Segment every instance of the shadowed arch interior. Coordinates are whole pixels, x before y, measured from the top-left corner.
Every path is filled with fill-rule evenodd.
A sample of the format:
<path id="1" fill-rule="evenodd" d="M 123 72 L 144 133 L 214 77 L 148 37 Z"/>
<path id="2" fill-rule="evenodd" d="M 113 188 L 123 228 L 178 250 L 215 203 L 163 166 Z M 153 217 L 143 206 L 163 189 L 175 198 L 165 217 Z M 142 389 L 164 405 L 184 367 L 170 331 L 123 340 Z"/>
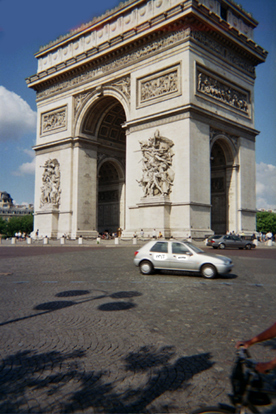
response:
<path id="1" fill-rule="evenodd" d="M 216 141 L 213 146 L 211 153 L 211 202 L 212 206 L 211 215 L 211 227 L 213 231 L 217 234 L 225 234 L 227 230 L 226 228 L 227 214 L 227 205 L 226 182 L 226 159 L 224 151 L 221 145 Z"/>
<path id="2" fill-rule="evenodd" d="M 126 146 L 126 137 L 124 129 L 122 127 L 126 120 L 126 115 L 123 106 L 117 99 L 112 96 L 101 96 L 91 106 L 87 112 L 81 129 L 83 134 L 87 137 L 91 137 L 91 144 L 94 145 L 97 141 L 97 152 L 98 164 L 97 169 L 98 173 L 97 210 L 97 230 L 100 234 L 105 232 L 114 233 L 120 228 L 124 228 L 125 192 L 125 168 Z"/>
<path id="3" fill-rule="evenodd" d="M 117 144 L 121 145 L 125 145 L 126 140 L 124 131 L 121 126 L 126 120 L 125 112 L 122 106 L 114 97 L 107 97 L 100 98 L 89 110 L 83 125 L 83 131 L 85 134 L 92 135 L 99 140 L 104 140 L 111 141 Z"/>

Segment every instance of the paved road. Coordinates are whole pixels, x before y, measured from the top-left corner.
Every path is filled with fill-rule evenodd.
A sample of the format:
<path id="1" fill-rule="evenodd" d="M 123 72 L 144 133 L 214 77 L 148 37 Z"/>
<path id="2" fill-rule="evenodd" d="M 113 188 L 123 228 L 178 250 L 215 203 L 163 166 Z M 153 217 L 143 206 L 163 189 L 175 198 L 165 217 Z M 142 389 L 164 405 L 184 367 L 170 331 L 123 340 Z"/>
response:
<path id="1" fill-rule="evenodd" d="M 0 246 L 0 346 L 1 352 L 0 379 L 0 413 L 187 413 L 204 404 L 228 403 L 227 395 L 230 391 L 228 377 L 235 357 L 234 344 L 236 340 L 250 337 L 275 321 L 275 302 L 276 286 L 275 271 L 276 249 L 257 249 L 253 251 L 226 251 L 236 264 L 233 271 L 228 277 L 208 280 L 195 276 L 160 273 L 150 276 L 142 276 L 132 262 L 136 246 L 110 244 L 75 246 L 53 244 L 49 246 Z M 256 345 L 252 350 L 253 357 L 264 360 L 272 357 L 276 342 L 271 340 L 267 345 Z"/>

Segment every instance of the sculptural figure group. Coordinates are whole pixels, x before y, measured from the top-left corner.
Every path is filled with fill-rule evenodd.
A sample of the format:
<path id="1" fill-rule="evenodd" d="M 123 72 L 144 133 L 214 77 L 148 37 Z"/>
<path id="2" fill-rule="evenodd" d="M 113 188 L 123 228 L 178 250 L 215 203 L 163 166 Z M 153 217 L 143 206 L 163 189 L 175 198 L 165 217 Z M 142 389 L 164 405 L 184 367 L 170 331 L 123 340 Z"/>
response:
<path id="1" fill-rule="evenodd" d="M 41 192 L 40 207 L 42 207 L 46 204 L 51 204 L 56 207 L 59 205 L 61 189 L 60 191 L 60 169 L 59 162 L 55 159 L 48 159 L 43 166 L 44 170 L 42 177 L 43 186 L 41 188 Z"/>
<path id="2" fill-rule="evenodd" d="M 174 145 L 173 141 L 167 138 L 161 136 L 159 130 L 154 133 L 154 137 L 149 138 L 148 141 L 140 141 L 140 146 L 143 158 L 142 157 L 143 167 L 142 169 L 143 173 L 142 178 L 138 182 L 143 189 L 144 193 L 144 197 L 161 195 L 166 196 L 170 194 L 174 179 L 174 172 L 171 167 L 174 154 L 172 148 Z"/>

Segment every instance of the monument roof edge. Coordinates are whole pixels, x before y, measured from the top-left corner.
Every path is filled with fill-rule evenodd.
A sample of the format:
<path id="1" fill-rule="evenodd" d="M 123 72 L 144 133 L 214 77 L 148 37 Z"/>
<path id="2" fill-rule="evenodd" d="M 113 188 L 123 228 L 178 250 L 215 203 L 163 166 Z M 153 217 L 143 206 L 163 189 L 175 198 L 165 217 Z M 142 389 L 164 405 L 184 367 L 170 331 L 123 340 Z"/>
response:
<path id="1" fill-rule="evenodd" d="M 46 52 L 48 53 L 52 48 L 56 48 L 64 43 L 68 42 L 77 37 L 84 34 L 87 31 L 91 30 L 91 27 L 96 26 L 103 23 L 103 22 L 115 17 L 116 15 L 121 13 L 132 7 L 145 1 L 146 0 L 125 0 L 127 1 L 120 2 L 118 6 L 112 9 L 108 10 L 100 16 L 94 18 L 88 22 L 83 24 L 77 28 L 64 35 L 62 35 L 56 39 L 52 41 L 47 44 L 40 47 L 38 52 L 33 55 L 37 58 L 41 56 Z"/>

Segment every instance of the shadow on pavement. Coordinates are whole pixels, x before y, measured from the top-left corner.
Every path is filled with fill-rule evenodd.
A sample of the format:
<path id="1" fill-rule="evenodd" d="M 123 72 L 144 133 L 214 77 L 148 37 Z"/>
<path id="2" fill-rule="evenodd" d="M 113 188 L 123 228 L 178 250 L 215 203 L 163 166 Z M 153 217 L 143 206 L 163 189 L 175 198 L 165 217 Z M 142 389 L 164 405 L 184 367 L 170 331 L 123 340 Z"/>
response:
<path id="1" fill-rule="evenodd" d="M 105 298 L 119 299 L 127 298 L 131 299 L 127 302 L 122 301 L 118 302 L 111 302 L 107 304 L 100 305 L 97 310 L 104 311 L 110 311 L 127 310 L 137 306 L 131 300 L 133 297 L 142 296 L 142 293 L 135 291 L 122 291 L 110 294 L 106 293 L 100 295 L 79 300 L 71 301 L 53 301 L 47 302 L 37 305 L 33 308 L 34 310 L 43 311 L 38 313 L 6 321 L 0 323 L 0 327 L 6 325 L 28 319 L 40 316 L 50 312 L 57 311 L 64 308 L 81 304 L 87 302 L 93 301 Z M 76 290 L 74 291 L 67 291 L 61 292 L 55 295 L 57 297 L 61 297 L 80 296 L 85 295 L 90 293 L 90 291 L 80 290 Z"/>
<path id="2" fill-rule="evenodd" d="M 151 403 L 158 404 L 158 401 L 153 401 L 165 393 L 172 393 L 178 390 L 187 388 L 193 376 L 212 367 L 211 357 L 209 353 L 177 358 L 173 347 L 166 346 L 159 349 L 151 345 L 142 348 L 123 357 L 121 361 L 122 368 L 115 369 L 112 377 L 112 366 L 107 370 L 96 370 L 88 371 L 83 369 L 83 359 L 88 357 L 82 349 L 67 353 L 55 351 L 47 353 L 39 353 L 28 350 L 11 355 L 3 359 L 0 366 L 1 375 L 0 380 L 0 413 L 23 413 L 27 412 L 46 413 L 52 412 L 59 413 L 73 413 L 83 411 L 101 413 L 146 413 L 157 412 L 155 409 L 147 408 Z M 180 408 L 168 404 L 158 407 L 158 412 L 176 412 Z"/>

